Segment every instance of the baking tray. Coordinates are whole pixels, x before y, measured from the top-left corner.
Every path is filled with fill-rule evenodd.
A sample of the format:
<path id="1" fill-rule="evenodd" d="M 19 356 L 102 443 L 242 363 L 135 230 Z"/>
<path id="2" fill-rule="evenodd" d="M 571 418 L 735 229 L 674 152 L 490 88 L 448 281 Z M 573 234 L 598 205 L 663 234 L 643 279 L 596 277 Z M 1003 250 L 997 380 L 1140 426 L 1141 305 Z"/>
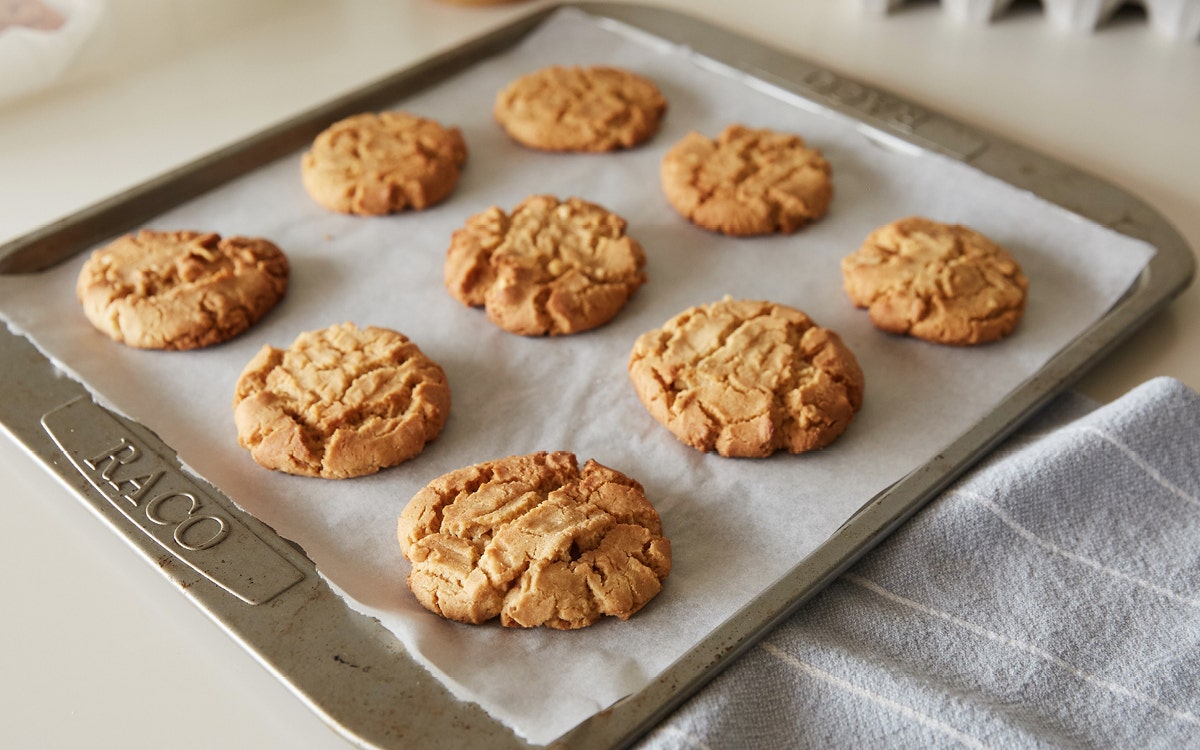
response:
<path id="1" fill-rule="evenodd" d="M 325 583 L 305 554 L 179 464 L 174 451 L 149 429 L 95 404 L 85 386 L 66 377 L 28 340 L 7 330 L 0 332 L 0 379 L 10 396 L 0 404 L 0 420 L 14 438 L 273 673 L 347 738 L 366 746 L 527 747 L 526 743 L 473 704 L 457 701 L 443 685 L 409 657 L 402 645 L 375 621 L 353 610 Z M 1152 209 L 1115 187 L 997 137 L 960 124 L 904 100 L 679 14 L 636 6 L 585 3 L 569 6 L 689 49 L 706 60 L 853 119 L 880 142 L 937 152 L 1033 193 L 1095 223 L 1149 243 L 1157 251 L 1120 301 L 944 451 L 866 503 L 836 534 L 636 694 L 595 715 L 554 743 L 571 747 L 609 747 L 630 743 L 775 624 L 823 587 L 1185 287 L 1195 270 L 1187 244 Z M 1 247 L 0 274 L 34 273 L 143 223 L 169 209 L 306 146 L 329 122 L 357 112 L 388 107 L 520 42 L 561 7 L 550 7 Z M 118 469 L 154 479 L 156 497 L 171 495 L 171 504 L 137 505 L 138 484 L 112 481 Z"/>

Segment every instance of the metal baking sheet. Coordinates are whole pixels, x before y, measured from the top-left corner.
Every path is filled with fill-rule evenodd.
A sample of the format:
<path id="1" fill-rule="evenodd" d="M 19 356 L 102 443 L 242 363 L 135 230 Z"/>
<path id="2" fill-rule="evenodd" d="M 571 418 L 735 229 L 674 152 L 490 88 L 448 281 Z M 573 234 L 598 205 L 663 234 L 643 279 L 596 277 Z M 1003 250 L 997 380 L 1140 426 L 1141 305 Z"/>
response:
<path id="1" fill-rule="evenodd" d="M 0 408 L 0 416 L 12 434 L 75 489 L 85 501 L 332 724 L 357 742 L 385 747 L 451 737 L 461 746 L 525 745 L 472 704 L 458 702 L 373 621 L 352 611 L 326 586 L 308 560 L 261 523 L 238 510 L 223 493 L 180 469 L 172 450 L 147 429 L 95 405 L 85 388 L 58 373 L 29 341 L 7 332 L 0 340 L 0 377 L 14 397 Z M 1150 210 L 1118 190 L 999 139 L 955 124 L 909 103 L 675 14 L 627 6 L 583 5 L 584 12 L 620 22 L 664 42 L 688 48 L 705 61 L 854 120 L 885 147 L 929 150 L 954 158 L 1061 205 L 1093 221 L 1149 242 L 1158 250 L 1127 295 L 935 459 L 920 466 L 870 502 L 833 537 L 637 693 L 571 731 L 562 741 L 579 747 L 618 745 L 637 735 L 775 622 L 830 580 L 1152 312 L 1185 287 L 1192 273 L 1191 255 L 1178 236 Z M 136 227 L 196 195 L 297 151 L 333 118 L 381 107 L 434 87 L 460 71 L 520 43 L 553 12 L 546 10 L 115 199 L 0 249 L 0 268 L 6 273 L 30 272 L 74 255 L 108 237 Z M 251 577 L 243 560 L 253 561 Z"/>

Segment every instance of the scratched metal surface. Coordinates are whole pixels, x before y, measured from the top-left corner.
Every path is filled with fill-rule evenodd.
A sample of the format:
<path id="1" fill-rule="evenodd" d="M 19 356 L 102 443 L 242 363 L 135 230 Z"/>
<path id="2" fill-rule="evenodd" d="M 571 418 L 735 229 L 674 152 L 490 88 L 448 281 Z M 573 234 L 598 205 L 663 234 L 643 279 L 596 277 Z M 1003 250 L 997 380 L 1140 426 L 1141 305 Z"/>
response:
<path id="1" fill-rule="evenodd" d="M 352 611 L 325 585 L 306 556 L 255 519 L 239 511 L 223 493 L 182 470 L 172 450 L 147 429 L 96 406 L 84 386 L 60 375 L 30 342 L 5 330 L 0 333 L 0 382 L 8 397 L 0 402 L 0 421 L 15 440 L 59 477 L 93 511 L 328 722 L 355 743 L 370 747 L 437 746 L 449 737 L 457 748 L 529 747 L 476 706 L 460 702 L 408 656 L 398 642 L 371 619 Z M 624 22 L 860 121 L 868 133 L 949 155 L 1099 223 L 1153 244 L 1158 251 L 1138 282 L 1117 305 L 943 454 L 871 500 L 824 545 L 640 692 L 577 727 L 556 743 L 566 747 L 593 748 L 627 745 L 901 523 L 1031 414 L 1188 285 L 1195 266 L 1185 242 L 1152 209 L 1117 188 L 995 136 L 962 125 L 899 98 L 678 14 L 635 6 L 582 3 L 582 11 Z M 160 178 L 0 248 L 0 273 L 22 273 L 44 268 L 307 143 L 331 121 L 411 94 L 518 42 L 557 8 L 549 8 Z"/>

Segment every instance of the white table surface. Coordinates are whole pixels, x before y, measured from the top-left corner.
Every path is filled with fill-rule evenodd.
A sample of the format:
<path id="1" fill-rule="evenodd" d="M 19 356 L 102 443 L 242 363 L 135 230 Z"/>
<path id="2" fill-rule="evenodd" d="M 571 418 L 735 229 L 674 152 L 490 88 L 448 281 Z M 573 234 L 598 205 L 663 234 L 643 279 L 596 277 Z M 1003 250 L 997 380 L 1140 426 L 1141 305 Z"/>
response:
<path id="1" fill-rule="evenodd" d="M 537 3 L 466 9 L 427 0 L 281 2 L 107 0 L 108 18 L 57 87 L 0 106 L 0 241 L 8 240 L 363 83 L 530 11 Z M 235 747 L 344 748 L 349 746 L 8 439 L 0 437 L 0 495 L 5 513 L 0 568 L 5 604 L 0 620 L 0 747 L 180 748 Z M 655 4 L 682 10 L 1044 152 L 1112 181 L 1146 200 L 1176 226 L 1194 249 L 1200 247 L 1200 46 L 1155 35 L 1139 12 L 1125 12 L 1091 36 L 1056 32 L 1034 3 L 1024 3 L 990 26 L 960 26 L 927 1 L 887 17 L 864 14 L 854 0 L 656 0 Z M 1151 377 L 1169 374 L 1200 390 L 1200 293 L 1193 287 L 1079 383 L 1081 392 L 1106 402 Z"/>

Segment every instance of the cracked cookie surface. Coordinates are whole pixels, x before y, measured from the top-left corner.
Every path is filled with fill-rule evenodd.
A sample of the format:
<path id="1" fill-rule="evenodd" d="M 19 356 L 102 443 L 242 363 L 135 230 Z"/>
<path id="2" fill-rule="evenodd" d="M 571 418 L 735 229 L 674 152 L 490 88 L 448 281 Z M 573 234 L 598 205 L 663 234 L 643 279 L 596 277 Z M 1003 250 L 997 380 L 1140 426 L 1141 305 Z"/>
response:
<path id="1" fill-rule="evenodd" d="M 591 459 L 580 469 L 576 457 L 570 452 L 543 452 L 482 463 L 444 474 L 416 494 L 401 513 L 397 532 L 403 555 L 413 563 L 407 584 L 425 608 L 448 619 L 477 625 L 498 616 L 504 626 L 574 629 L 592 625 L 604 615 L 627 619 L 658 594 L 671 567 L 671 543 L 663 536 L 660 517 L 646 497 L 640 483 Z"/>
<path id="2" fill-rule="evenodd" d="M 551 66 L 520 77 L 499 92 L 494 105 L 494 117 L 512 138 L 523 145 L 541 150 L 580 152 L 604 152 L 633 147 L 647 140 L 656 133 L 667 107 L 667 101 L 653 82 L 627 70 L 603 66 L 583 67 Z"/>
<path id="3" fill-rule="evenodd" d="M 249 449 L 255 461 L 267 468 L 298 475 L 340 479 L 366 475 L 413 458 L 442 431 L 450 410 L 450 391 L 444 371 L 403 334 L 383 328 L 369 327 L 362 329 L 348 323 L 301 334 L 286 351 L 265 345 L 247 365 L 238 379 L 233 404 L 239 444 Z"/>
<path id="4" fill-rule="evenodd" d="M 860 249 L 842 260 L 844 288 L 855 306 L 867 309 L 874 326 L 894 334 L 905 334 L 937 343 L 955 345 L 972 345 L 996 340 L 1009 335 L 1019 323 L 1025 307 L 1028 282 L 1019 264 L 1005 249 L 978 232 L 962 225 L 950 225 L 919 217 L 907 217 L 872 231 Z"/>
<path id="5" fill-rule="evenodd" d="M 640 244 L 625 234 L 626 221 L 600 206 L 574 198 L 561 201 L 552 196 L 533 196 L 523 201 L 509 214 L 495 206 L 470 218 L 464 227 L 454 233 L 444 266 L 445 285 L 452 296 L 469 306 L 485 308 L 488 318 L 503 330 L 529 336 L 570 334 L 598 327 L 612 319 L 646 280 L 643 268 L 647 259 Z"/>
<path id="6" fill-rule="evenodd" d="M 275 306 L 287 294 L 289 263 L 281 249 L 263 238 L 223 237 L 212 232 L 143 230 L 123 237 L 95 251 L 83 265 L 75 289 L 88 321 L 112 339 L 137 348 L 187 350 L 221 343 L 245 331 Z"/>
<path id="7" fill-rule="evenodd" d="M 651 415 L 685 443 L 703 452 L 715 451 L 726 457 L 765 457 L 778 450 L 799 453 L 824 447 L 844 432 L 863 403 L 864 378 L 855 356 L 836 333 L 818 326 L 803 312 L 774 302 L 727 300 L 691 308 L 668 321 L 662 328 L 645 333 L 636 340 L 629 362 L 629 373 L 638 396 Z"/>
<path id="8" fill-rule="evenodd" d="M 715 140 L 695 132 L 689 134 L 671 148 L 663 158 L 660 170 L 662 189 L 670 204 L 682 215 L 700 227 L 732 236 L 747 236 L 794 232 L 825 214 L 832 199 L 831 167 L 818 150 L 808 148 L 800 136 L 731 124 Z"/>
<path id="9" fill-rule="evenodd" d="M 459 129 L 445 127 L 433 120 L 403 112 L 387 111 L 379 113 L 364 113 L 338 121 L 317 136 L 310 150 L 302 156 L 301 169 L 304 187 L 316 202 L 329 210 L 358 215 L 380 215 L 407 210 L 420 210 L 441 202 L 453 191 L 467 157 L 467 147 Z"/>

